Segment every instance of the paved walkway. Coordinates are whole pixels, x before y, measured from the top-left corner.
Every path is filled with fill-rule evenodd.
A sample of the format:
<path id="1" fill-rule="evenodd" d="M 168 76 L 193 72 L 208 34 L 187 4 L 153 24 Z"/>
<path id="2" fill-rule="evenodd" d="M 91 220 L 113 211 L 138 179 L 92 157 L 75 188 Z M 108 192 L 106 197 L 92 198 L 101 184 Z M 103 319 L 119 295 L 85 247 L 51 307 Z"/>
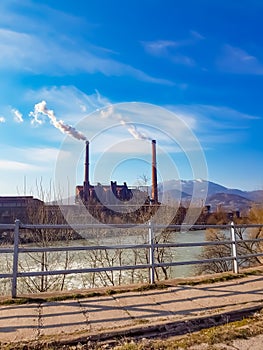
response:
<path id="1" fill-rule="evenodd" d="M 128 292 L 106 296 L 85 298 L 77 300 L 70 300 L 55 302 L 34 303 L 18 305 L 8 305 L 0 306 L 0 343 L 35 341 L 45 338 L 50 339 L 55 339 L 59 337 L 88 337 L 93 334 L 114 332 L 118 329 L 134 330 L 144 327 L 148 327 L 154 324 L 163 325 L 167 328 L 174 322 L 199 318 L 211 315 L 226 313 L 235 310 L 263 304 L 263 275 L 257 275 L 221 283 L 205 284 L 194 286 L 176 286 L 161 290 L 154 290 L 142 292 Z"/>

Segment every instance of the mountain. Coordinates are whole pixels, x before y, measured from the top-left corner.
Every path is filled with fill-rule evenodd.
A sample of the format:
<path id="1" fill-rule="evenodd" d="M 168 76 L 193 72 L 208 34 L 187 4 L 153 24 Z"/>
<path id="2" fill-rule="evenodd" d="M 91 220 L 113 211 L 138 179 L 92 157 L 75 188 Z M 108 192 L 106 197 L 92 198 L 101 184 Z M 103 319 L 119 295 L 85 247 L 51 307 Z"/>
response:
<path id="1" fill-rule="evenodd" d="M 212 210 L 214 210 L 219 206 L 234 210 L 240 210 L 247 209 L 255 203 L 258 204 L 263 203 L 263 190 L 253 191 L 243 191 L 239 189 L 231 189 L 213 182 L 199 179 L 195 180 L 172 180 L 166 181 L 159 185 L 159 197 L 164 199 L 165 202 L 168 197 L 171 200 L 181 200 L 183 205 L 190 201 L 192 199 L 198 203 L 202 200 L 202 204 L 211 205 Z"/>
<path id="2" fill-rule="evenodd" d="M 223 193 L 229 190 L 225 187 L 215 183 L 204 180 L 198 179 L 196 180 L 172 180 L 166 181 L 159 185 L 159 189 L 160 193 L 165 192 L 172 190 L 176 190 L 187 194 L 192 197 L 192 195 L 199 198 L 204 197 L 205 192 L 207 191 L 208 195 L 211 195 L 217 193 Z"/>
<path id="3" fill-rule="evenodd" d="M 187 201 L 191 200 L 191 195 L 188 194 L 177 189 L 171 189 L 163 192 L 159 193 L 159 200 L 164 203 L 174 201 L 179 202 L 177 201 L 185 200 L 183 201 L 189 200 Z"/>
<path id="4" fill-rule="evenodd" d="M 246 198 L 247 198 L 253 201 L 254 202 L 258 203 L 262 202 L 263 196 L 263 190 L 259 190 L 255 191 L 245 192 L 246 194 Z"/>
<path id="5" fill-rule="evenodd" d="M 220 207 L 224 208 L 226 210 L 231 210 L 240 211 L 248 209 L 252 206 L 254 202 L 242 196 L 236 194 L 222 193 L 217 193 L 210 196 L 208 197 L 206 203 L 210 205 L 212 210 L 214 210 Z"/>

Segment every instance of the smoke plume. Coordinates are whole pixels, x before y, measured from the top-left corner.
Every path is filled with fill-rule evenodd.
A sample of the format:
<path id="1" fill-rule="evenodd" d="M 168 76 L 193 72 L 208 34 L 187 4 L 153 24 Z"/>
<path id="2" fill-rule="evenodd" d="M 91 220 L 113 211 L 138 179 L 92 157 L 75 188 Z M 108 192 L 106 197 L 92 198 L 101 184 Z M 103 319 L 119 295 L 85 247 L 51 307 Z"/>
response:
<path id="1" fill-rule="evenodd" d="M 53 110 L 51 110 L 47 109 L 46 101 L 42 101 L 34 106 L 34 111 L 29 114 L 32 118 L 33 116 L 33 121 L 31 122 L 41 124 L 44 122 L 39 118 L 41 114 L 48 116 L 50 120 L 50 122 L 54 127 L 58 129 L 63 133 L 67 134 L 79 140 L 86 140 L 86 138 L 82 133 L 78 131 L 73 127 L 67 124 L 65 124 L 63 120 L 57 120 Z"/>
<path id="2" fill-rule="evenodd" d="M 125 121 L 122 119 L 121 118 L 120 123 L 125 126 L 130 134 L 136 139 L 146 140 L 150 140 L 150 138 L 146 136 L 137 129 L 135 125 Z"/>
<path id="3" fill-rule="evenodd" d="M 135 125 L 128 121 L 125 121 L 121 114 L 119 113 L 114 113 L 114 110 L 112 105 L 110 105 L 107 110 L 102 110 L 100 114 L 102 118 L 107 118 L 111 116 L 113 116 L 119 120 L 120 124 L 126 127 L 128 131 L 135 139 L 146 140 L 152 140 L 137 129 Z"/>

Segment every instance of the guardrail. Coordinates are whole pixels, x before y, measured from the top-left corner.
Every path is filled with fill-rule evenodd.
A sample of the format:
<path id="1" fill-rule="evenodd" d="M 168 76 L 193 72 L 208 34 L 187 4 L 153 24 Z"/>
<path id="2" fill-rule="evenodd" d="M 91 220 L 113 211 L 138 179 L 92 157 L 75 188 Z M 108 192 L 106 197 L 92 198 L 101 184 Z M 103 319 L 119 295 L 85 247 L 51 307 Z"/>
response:
<path id="1" fill-rule="evenodd" d="M 11 294 L 12 298 L 17 297 L 17 279 L 23 277 L 63 275 L 86 273 L 143 269 L 149 269 L 149 281 L 151 284 L 155 283 L 155 269 L 159 267 L 169 267 L 183 265 L 192 265 L 217 262 L 222 261 L 232 261 L 232 267 L 233 273 L 238 273 L 240 259 L 263 256 L 263 253 L 259 252 L 243 255 L 238 255 L 238 246 L 240 242 L 245 243 L 252 242 L 256 243 L 263 242 L 263 239 L 243 239 L 239 241 L 236 236 L 236 229 L 241 228 L 262 228 L 263 224 L 235 225 L 233 221 L 227 225 L 191 225 L 191 229 L 230 229 L 230 239 L 223 241 L 210 241 L 190 243 L 155 243 L 155 229 L 160 229 L 181 230 L 190 228 L 186 225 L 157 225 L 151 222 L 139 225 L 140 229 L 148 230 L 148 242 L 144 244 L 101 245 L 82 246 L 22 247 L 19 243 L 19 239 L 20 229 L 36 230 L 37 229 L 72 229 L 71 225 L 42 225 L 22 224 L 19 220 L 15 220 L 14 224 L 0 224 L 0 230 L 14 230 L 14 243 L 12 247 L 6 248 L 0 247 L 0 253 L 8 253 L 13 254 L 13 261 L 12 272 L 8 273 L 0 273 L 0 278 L 11 278 Z M 131 249 L 148 249 L 149 263 L 143 264 L 129 265 L 74 269 L 67 269 L 44 271 L 19 271 L 18 267 L 19 255 L 25 253 L 48 252 L 61 251 L 65 252 L 70 251 L 118 250 L 119 250 Z M 231 256 L 226 256 L 219 258 L 213 258 L 201 260 L 163 262 L 156 262 L 155 257 L 155 252 L 157 248 L 173 248 L 188 247 L 209 246 L 224 245 L 231 245 Z M 138 227 L 138 225 L 122 224 L 118 225 L 112 224 L 86 224 L 84 225 L 75 225 L 73 229 L 83 229 L 87 230 L 92 229 L 103 229 L 112 227 L 117 228 L 129 228 Z"/>

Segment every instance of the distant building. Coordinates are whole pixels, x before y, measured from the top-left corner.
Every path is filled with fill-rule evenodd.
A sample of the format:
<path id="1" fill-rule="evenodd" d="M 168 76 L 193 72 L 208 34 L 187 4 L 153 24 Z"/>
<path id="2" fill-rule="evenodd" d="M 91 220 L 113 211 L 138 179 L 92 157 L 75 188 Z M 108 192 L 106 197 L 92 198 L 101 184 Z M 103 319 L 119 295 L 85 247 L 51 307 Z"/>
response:
<path id="1" fill-rule="evenodd" d="M 132 190 L 128 188 L 128 187 L 125 181 L 123 185 L 116 184 L 118 183 L 111 181 L 110 186 L 104 185 L 99 184 L 95 186 L 93 185 L 88 185 L 85 190 L 85 186 L 80 185 L 76 186 L 76 203 L 87 202 L 92 202 L 92 200 L 100 202 L 104 204 L 113 204 L 119 200 L 122 201 L 129 201 L 133 196 Z"/>
<path id="2" fill-rule="evenodd" d="M 123 185 L 118 185 L 116 181 L 111 181 L 110 185 L 91 185 L 89 177 L 89 141 L 86 141 L 85 159 L 84 170 L 84 178 L 83 185 L 76 185 L 76 195 L 75 200 L 76 204 L 84 203 L 86 205 L 97 203 L 114 205 L 120 201 L 128 201 L 132 199 L 134 194 L 132 190 L 128 187 L 126 182 L 123 183 Z M 152 139 L 152 193 L 151 204 L 158 204 L 158 194 L 157 175 L 156 152 L 156 141 Z"/>
<path id="3" fill-rule="evenodd" d="M 21 222 L 28 223 L 30 222 L 30 212 L 35 209 L 44 206 L 44 202 L 31 196 L 0 196 L 0 223 L 5 224 L 13 224 L 15 219 L 19 219 Z"/>

